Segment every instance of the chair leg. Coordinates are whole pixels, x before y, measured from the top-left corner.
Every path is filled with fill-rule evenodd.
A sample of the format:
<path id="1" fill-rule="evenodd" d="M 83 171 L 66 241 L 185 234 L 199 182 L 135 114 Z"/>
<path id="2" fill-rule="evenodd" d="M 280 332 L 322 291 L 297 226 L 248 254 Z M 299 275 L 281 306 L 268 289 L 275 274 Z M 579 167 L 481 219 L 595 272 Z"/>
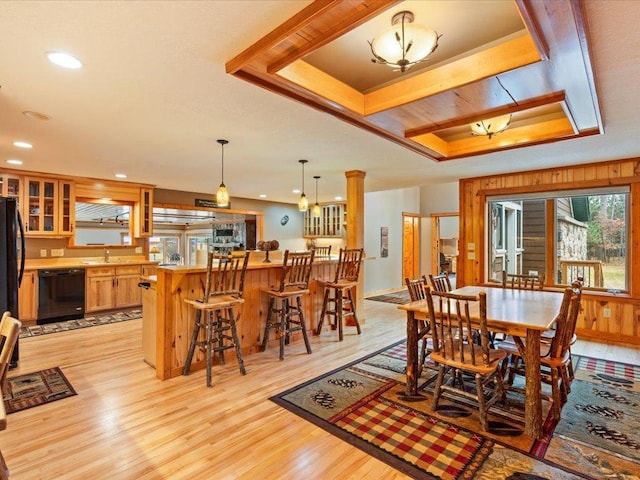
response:
<path id="1" fill-rule="evenodd" d="M 183 375 L 187 376 L 190 372 L 190 369 L 194 354 L 196 346 L 198 342 L 198 337 L 200 329 L 200 323 L 202 316 L 202 310 L 196 310 L 195 317 L 195 321 L 194 328 L 187 356 L 183 370 Z"/>
<path id="2" fill-rule="evenodd" d="M 285 342 L 288 338 L 289 333 L 288 330 L 288 314 L 289 304 L 288 299 L 283 299 L 281 307 L 279 323 L 280 347 L 279 359 L 284 361 L 284 354 Z"/>
<path id="3" fill-rule="evenodd" d="M 432 402 L 432 410 L 436 411 L 441 394 L 441 387 L 444 380 L 445 368 L 447 368 L 443 365 L 439 365 L 438 373 L 435 387 Z"/>
<path id="4" fill-rule="evenodd" d="M 567 371 L 568 377 L 570 381 L 573 381 L 574 377 L 573 361 L 572 359 L 571 350 L 569 347 L 569 361 L 567 367 Z M 567 391 L 570 392 L 570 386 Z"/>
<path id="5" fill-rule="evenodd" d="M 336 311 L 335 316 L 338 329 L 338 333 L 339 341 L 343 341 L 343 291 L 336 289 L 335 296 L 336 294 Z"/>
<path id="6" fill-rule="evenodd" d="M 319 320 L 318 325 L 316 331 L 316 335 L 320 335 L 325 316 L 327 315 L 327 311 L 329 300 L 329 288 L 325 286 L 324 293 L 323 303 Z"/>
<path id="7" fill-rule="evenodd" d="M 207 387 L 212 387 L 212 353 L 213 347 L 212 343 L 213 339 L 214 329 L 213 317 L 214 313 L 212 312 L 207 312 L 207 331 L 206 354 L 206 383 Z"/>
<path id="8" fill-rule="evenodd" d="M 559 373 L 557 368 L 552 368 L 551 374 L 552 388 L 552 411 L 554 419 L 559 420 L 562 400 L 561 401 L 560 382 L 560 378 Z"/>
<path id="9" fill-rule="evenodd" d="M 265 325 L 265 329 L 260 349 L 261 352 L 264 352 L 266 349 L 269 333 L 271 326 L 271 319 L 274 313 L 275 299 L 274 297 L 270 297 L 269 307 Z"/>
<path id="10" fill-rule="evenodd" d="M 237 331 L 236 319 L 234 315 L 233 309 L 228 309 L 229 320 L 230 324 L 231 331 L 236 353 L 237 361 L 242 375 L 246 375 L 246 370 L 241 349 L 239 338 Z"/>
<path id="11" fill-rule="evenodd" d="M 213 314 L 215 319 L 214 326 L 215 332 L 217 336 L 217 340 L 216 340 L 218 352 L 219 360 L 221 365 L 226 365 L 224 350 L 224 338 L 225 324 L 228 320 L 224 316 L 224 311 L 217 310 Z"/>
<path id="12" fill-rule="evenodd" d="M 300 325 L 302 330 L 303 337 L 307 353 L 310 354 L 312 353 L 310 342 L 308 336 L 305 325 L 303 311 L 302 306 L 301 297 L 296 297 Z"/>
<path id="13" fill-rule="evenodd" d="M 358 320 L 356 312 L 355 304 L 353 300 L 352 290 L 351 287 L 348 291 L 348 295 L 349 301 L 353 314 L 353 318 L 357 330 L 357 334 L 361 334 L 361 327 Z"/>
<path id="14" fill-rule="evenodd" d="M 480 422 L 482 430 L 486 431 L 488 430 L 487 413 L 487 409 L 486 402 L 484 394 L 484 388 L 481 376 L 477 373 L 475 376 L 476 391 L 478 402 L 480 418 Z"/>

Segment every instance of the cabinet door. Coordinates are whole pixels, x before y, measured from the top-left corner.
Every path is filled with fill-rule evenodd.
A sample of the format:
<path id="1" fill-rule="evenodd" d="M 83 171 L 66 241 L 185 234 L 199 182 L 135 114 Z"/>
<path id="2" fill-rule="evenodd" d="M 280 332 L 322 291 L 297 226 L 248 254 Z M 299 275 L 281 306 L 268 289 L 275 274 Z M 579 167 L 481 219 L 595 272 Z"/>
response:
<path id="1" fill-rule="evenodd" d="M 20 195 L 22 188 L 22 181 L 19 176 L 6 173 L 2 173 L 0 176 L 0 196 L 7 197 L 17 198 L 20 205 L 21 201 Z"/>
<path id="2" fill-rule="evenodd" d="M 86 311 L 90 312 L 111 309 L 115 308 L 115 276 L 97 276 L 95 277 L 88 277 L 86 285 Z"/>
<path id="3" fill-rule="evenodd" d="M 18 294 L 19 298 L 18 311 L 18 316 L 21 321 L 37 319 L 37 271 L 25 271 L 23 277 L 21 285 Z"/>
<path id="4" fill-rule="evenodd" d="M 75 220 L 75 184 L 71 181 L 59 180 L 58 224 L 59 228 L 58 233 L 62 235 L 73 235 Z"/>
<path id="5" fill-rule="evenodd" d="M 26 197 L 25 206 L 25 212 L 26 216 L 25 225 L 25 235 L 57 235 L 58 185 L 58 181 L 53 179 L 42 179 L 27 177 L 25 193 Z"/>
<path id="6" fill-rule="evenodd" d="M 143 265 L 142 268 L 142 274 L 140 274 L 144 277 L 146 277 L 157 274 L 157 266 L 153 265 Z"/>
<path id="7" fill-rule="evenodd" d="M 153 233 L 153 190 L 150 188 L 140 188 L 140 199 L 135 206 L 135 212 L 134 235 L 137 237 L 150 237 Z"/>
<path id="8" fill-rule="evenodd" d="M 138 285 L 140 278 L 140 273 L 136 274 L 130 275 L 120 275 L 116 277 L 116 307 L 125 307 L 141 305 L 141 289 Z"/>

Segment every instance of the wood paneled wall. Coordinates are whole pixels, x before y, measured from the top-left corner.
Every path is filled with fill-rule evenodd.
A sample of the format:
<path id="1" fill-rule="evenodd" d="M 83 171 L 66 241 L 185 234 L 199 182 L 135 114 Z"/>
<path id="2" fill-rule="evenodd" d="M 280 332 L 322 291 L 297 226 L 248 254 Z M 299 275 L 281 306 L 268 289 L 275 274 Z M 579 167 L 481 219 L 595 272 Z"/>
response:
<path id="1" fill-rule="evenodd" d="M 457 286 L 485 283 L 485 253 L 486 245 L 485 222 L 485 200 L 487 196 L 584 188 L 594 188 L 615 185 L 629 185 L 631 190 L 630 200 L 628 264 L 633 267 L 640 258 L 640 158 L 597 163 L 460 180 L 460 235 Z M 630 289 L 628 294 L 612 294 L 605 292 L 584 292 L 582 308 L 576 332 L 580 338 L 619 344 L 640 345 L 640 268 L 630 268 L 628 281 Z M 553 247 L 547 246 L 547 270 L 553 259 Z M 553 219 L 547 218 L 547 228 L 552 228 Z M 604 317 L 605 310 L 611 314 Z"/>

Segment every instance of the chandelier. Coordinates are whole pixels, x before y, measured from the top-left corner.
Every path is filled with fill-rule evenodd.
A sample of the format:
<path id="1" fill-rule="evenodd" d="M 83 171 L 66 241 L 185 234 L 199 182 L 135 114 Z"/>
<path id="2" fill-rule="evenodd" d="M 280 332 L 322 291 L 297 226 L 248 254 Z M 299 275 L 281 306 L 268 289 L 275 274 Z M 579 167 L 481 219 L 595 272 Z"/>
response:
<path id="1" fill-rule="evenodd" d="M 304 212 L 308 210 L 308 200 L 304 192 L 304 166 L 308 161 L 309 160 L 302 159 L 298 161 L 302 166 L 302 186 L 301 195 L 298 202 L 298 207 L 299 211 Z"/>
<path id="2" fill-rule="evenodd" d="M 216 203 L 218 207 L 227 207 L 229 204 L 229 194 L 226 187 L 224 183 L 224 145 L 228 144 L 229 140 L 219 139 L 216 141 L 221 145 L 222 153 L 221 183 L 216 193 Z"/>
<path id="3" fill-rule="evenodd" d="M 390 29 L 368 42 L 374 58 L 370 59 L 374 63 L 388 65 L 404 72 L 413 65 L 424 61 L 438 46 L 439 35 L 432 29 L 413 23 L 414 19 L 413 13 L 409 11 L 401 11 L 393 16 Z"/>
<path id="4" fill-rule="evenodd" d="M 507 114 L 500 116 L 482 120 L 475 122 L 470 125 L 473 135 L 478 135 L 487 136 L 490 140 L 494 134 L 495 135 L 504 131 L 509 125 L 511 121 L 511 114 Z"/>

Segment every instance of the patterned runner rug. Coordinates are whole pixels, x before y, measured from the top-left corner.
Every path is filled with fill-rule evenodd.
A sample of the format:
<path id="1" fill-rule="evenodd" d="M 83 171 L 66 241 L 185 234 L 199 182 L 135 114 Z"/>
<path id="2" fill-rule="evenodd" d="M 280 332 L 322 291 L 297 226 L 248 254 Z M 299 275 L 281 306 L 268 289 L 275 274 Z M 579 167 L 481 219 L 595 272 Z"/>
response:
<path id="1" fill-rule="evenodd" d="M 34 407 L 72 396 L 77 394 L 59 367 L 53 368 L 16 376 L 8 378 L 4 390 L 3 398 L 6 408 L 8 414 Z"/>
<path id="2" fill-rule="evenodd" d="M 633 420 L 624 433 L 609 424 L 610 431 L 585 424 L 583 429 L 592 446 L 587 449 L 585 439 L 579 439 L 574 431 L 580 429 L 567 409 L 575 409 L 594 425 L 594 404 L 586 402 L 577 384 L 593 380 L 625 385 L 632 384 L 640 392 L 640 367 L 625 366 L 612 362 L 604 362 L 612 365 L 596 367 L 616 372 L 599 374 L 588 366 L 603 362 L 585 358 L 577 358 L 576 379 L 555 434 L 553 422 L 545 422 L 546 439 L 536 442 L 522 433 L 522 399 L 510 398 L 509 411 L 494 411 L 490 416 L 490 432 L 480 431 L 476 406 L 454 401 L 447 402 L 434 413 L 431 409 L 431 394 L 425 389 L 425 401 L 407 403 L 399 400 L 404 388 L 406 358 L 405 343 L 400 342 L 350 364 L 304 383 L 271 398 L 274 402 L 414 478 L 441 479 L 538 479 L 612 478 L 628 480 L 638 480 L 640 450 L 637 436 L 640 399 L 625 397 L 624 409 Z M 619 439 L 617 450 L 605 443 L 606 432 Z M 428 366 L 423 371 L 422 384 L 436 372 Z"/>
<path id="3" fill-rule="evenodd" d="M 101 325 L 120 322 L 140 318 L 142 317 L 142 310 L 138 308 L 124 311 L 113 312 L 102 314 L 88 315 L 81 319 L 71 320 L 64 321 L 32 326 L 22 326 L 19 338 L 23 338 L 48 334 Z"/>

